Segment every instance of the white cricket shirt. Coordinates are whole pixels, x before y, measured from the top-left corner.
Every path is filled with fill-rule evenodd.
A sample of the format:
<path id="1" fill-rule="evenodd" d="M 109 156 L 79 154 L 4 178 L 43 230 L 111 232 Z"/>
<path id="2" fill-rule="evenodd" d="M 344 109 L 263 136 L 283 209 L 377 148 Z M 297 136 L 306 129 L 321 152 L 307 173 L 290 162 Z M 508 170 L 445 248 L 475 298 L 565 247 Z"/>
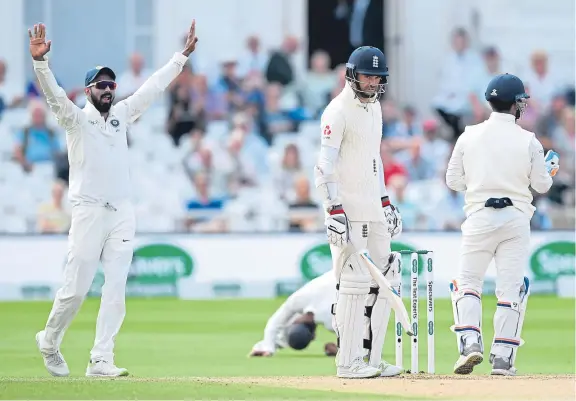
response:
<path id="1" fill-rule="evenodd" d="M 57 121 L 66 131 L 66 139 L 70 166 L 69 181 L 69 198 L 72 204 L 113 204 L 130 199 L 129 159 L 126 134 L 128 126 L 136 120 L 163 92 L 181 71 L 188 58 L 180 53 L 175 53 L 169 62 L 153 74 L 133 95 L 111 107 L 106 121 L 89 101 L 82 110 L 69 100 L 65 92 L 57 83 L 48 65 L 48 61 L 33 61 L 34 69 L 49 106 Z"/>
<path id="2" fill-rule="evenodd" d="M 509 114 L 492 112 L 488 120 L 476 125 L 468 126 L 457 141 L 450 159 L 446 175 L 447 186 L 456 191 L 465 191 L 465 203 L 464 210 L 467 216 L 483 208 L 487 199 L 509 197 L 515 206 L 531 218 L 536 208 L 531 203 L 533 199 L 530 189 L 531 186 L 536 192 L 546 193 L 552 185 L 552 179 L 546 170 L 543 147 L 532 132 L 525 130 L 515 123 L 515 116 Z"/>
<path id="3" fill-rule="evenodd" d="M 332 100 L 321 116 L 322 146 L 338 149 L 338 156 L 335 169 L 337 188 L 337 194 L 341 201 L 345 213 L 350 221 L 380 221 L 385 219 L 381 201 L 381 188 L 384 184 L 380 151 L 380 147 L 382 135 L 382 114 L 379 102 L 369 103 L 361 103 L 347 81 L 341 93 Z"/>

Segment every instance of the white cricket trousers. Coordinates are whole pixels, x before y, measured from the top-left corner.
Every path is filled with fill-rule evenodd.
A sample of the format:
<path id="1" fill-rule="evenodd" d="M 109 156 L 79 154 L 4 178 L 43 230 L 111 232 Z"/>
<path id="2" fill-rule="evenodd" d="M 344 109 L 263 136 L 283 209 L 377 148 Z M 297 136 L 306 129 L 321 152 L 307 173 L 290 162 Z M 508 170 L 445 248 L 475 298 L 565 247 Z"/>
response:
<path id="1" fill-rule="evenodd" d="M 135 218 L 133 206 L 128 202 L 114 204 L 114 210 L 97 205 L 78 205 L 73 207 L 72 214 L 67 263 L 64 270 L 64 281 L 62 287 L 57 291 L 54 303 L 45 328 L 45 343 L 40 346 L 50 351 L 59 349 L 66 330 L 77 313 L 91 285 L 100 262 L 102 263 L 105 280 L 102 290 L 101 304 L 97 320 L 95 340 L 91 353 L 91 359 L 101 359 L 113 362 L 114 340 L 119 331 L 125 316 L 125 292 L 126 282 L 133 255 L 133 241 L 135 233 Z"/>
<path id="2" fill-rule="evenodd" d="M 524 272 L 529 254 L 530 242 L 530 218 L 524 213 L 514 207 L 507 207 L 503 209 L 484 208 L 470 215 L 462 225 L 462 236 L 460 265 L 457 277 L 459 289 L 469 289 L 481 294 L 486 270 L 494 257 L 497 274 L 496 283 L 496 295 L 499 300 L 516 301 L 519 297 L 519 292 L 523 282 Z"/>

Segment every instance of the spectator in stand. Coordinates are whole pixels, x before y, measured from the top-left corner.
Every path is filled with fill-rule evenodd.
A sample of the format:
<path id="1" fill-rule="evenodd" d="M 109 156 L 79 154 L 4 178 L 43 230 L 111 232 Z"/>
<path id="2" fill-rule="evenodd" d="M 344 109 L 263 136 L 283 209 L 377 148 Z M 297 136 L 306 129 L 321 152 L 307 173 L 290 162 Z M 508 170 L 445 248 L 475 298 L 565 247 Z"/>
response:
<path id="1" fill-rule="evenodd" d="M 500 56 L 496 48 L 491 46 L 483 50 L 483 56 L 484 68 L 482 68 L 474 85 L 474 90 L 469 94 L 469 99 L 472 110 L 472 119 L 471 124 L 477 124 L 483 121 L 489 117 L 491 110 L 488 103 L 485 99 L 485 91 L 487 86 L 491 79 L 497 75 L 502 73 Z"/>
<path id="2" fill-rule="evenodd" d="M 210 184 L 209 193 L 214 196 L 219 197 L 227 196 L 229 192 L 229 171 L 226 171 L 215 164 L 212 150 L 196 138 L 203 134 L 195 130 L 192 139 L 198 145 L 187 154 L 183 160 L 184 169 L 191 181 L 194 181 L 194 177 L 200 173 L 205 174 Z"/>
<path id="3" fill-rule="evenodd" d="M 398 159 L 403 165 L 408 173 L 408 178 L 410 181 L 427 180 L 435 178 L 437 173 L 436 161 L 432 161 L 427 155 L 424 155 L 421 149 L 421 141 L 416 141 L 407 149 L 397 154 Z"/>
<path id="4" fill-rule="evenodd" d="M 167 131 L 172 139 L 175 146 L 179 146 L 181 137 L 195 129 L 204 129 L 206 122 L 206 113 L 201 98 L 194 102 L 192 100 L 192 77 L 188 78 L 183 78 L 170 89 L 170 107 L 168 117 Z"/>
<path id="5" fill-rule="evenodd" d="M 281 49 L 272 52 L 266 70 L 266 77 L 268 82 L 273 83 L 277 83 L 283 86 L 291 85 L 295 80 L 295 73 L 291 58 L 298 49 L 298 40 L 293 36 L 287 36 L 284 40 Z"/>
<path id="6" fill-rule="evenodd" d="M 281 199 L 288 201 L 293 200 L 294 196 L 293 192 L 294 184 L 296 178 L 303 173 L 302 168 L 302 164 L 300 158 L 300 152 L 298 148 L 295 144 L 288 144 L 284 150 L 284 154 L 282 158 L 281 164 L 275 174 L 274 179 L 275 188 Z"/>
<path id="7" fill-rule="evenodd" d="M 397 175 L 401 176 L 406 177 L 408 173 L 407 172 L 405 167 L 399 162 L 398 162 L 388 146 L 385 141 L 381 142 L 380 152 L 383 163 L 383 166 L 385 174 L 385 183 L 387 186 L 391 179 Z"/>
<path id="8" fill-rule="evenodd" d="M 386 99 L 381 102 L 382 116 L 383 121 L 382 136 L 384 140 L 388 143 L 388 139 L 396 137 L 399 135 L 401 120 L 400 122 L 399 113 L 397 107 L 393 100 L 389 99 Z"/>
<path id="9" fill-rule="evenodd" d="M 537 50 L 531 54 L 531 68 L 527 73 L 524 79 L 525 86 L 529 87 L 530 93 L 529 105 L 540 115 L 545 113 L 550 104 L 555 93 L 562 89 L 559 84 L 558 80 L 554 77 L 549 68 L 549 62 L 547 53 L 542 50 Z"/>
<path id="10" fill-rule="evenodd" d="M 480 59 L 474 50 L 470 49 L 468 32 L 462 28 L 456 28 L 452 35 L 452 51 L 447 58 L 441 71 L 439 92 L 433 101 L 433 105 L 438 114 L 450 128 L 452 133 L 452 139 L 455 140 L 460 136 L 464 129 L 463 118 L 470 113 L 469 95 L 473 92 L 475 88 L 474 83 L 478 81 L 480 70 L 482 64 Z"/>
<path id="11" fill-rule="evenodd" d="M 335 74 L 330 68 L 331 62 L 329 54 L 322 50 L 316 50 L 311 57 L 311 67 L 302 83 L 302 87 L 300 91 L 302 95 L 304 105 L 308 110 L 313 118 L 318 118 L 326 105 L 326 99 L 330 94 L 337 82 L 337 78 Z"/>
<path id="12" fill-rule="evenodd" d="M 280 100 L 282 93 L 282 86 L 276 83 L 271 83 L 266 87 L 265 98 L 265 104 L 264 111 L 262 116 L 264 132 L 262 133 L 264 138 L 268 144 L 271 144 L 275 135 L 279 133 L 294 132 L 295 128 L 295 121 L 290 116 L 287 110 L 281 109 Z"/>
<path id="13" fill-rule="evenodd" d="M 345 86 L 346 80 L 345 76 L 346 72 L 346 66 L 343 64 L 339 64 L 335 69 L 336 83 L 327 97 L 324 107 L 328 105 L 330 101 L 336 97 L 342 90 Z"/>
<path id="14" fill-rule="evenodd" d="M 194 186 L 196 195 L 195 197 L 187 202 L 186 207 L 188 211 L 188 217 L 186 220 L 186 226 L 190 229 L 195 225 L 201 223 L 208 223 L 214 218 L 218 216 L 227 201 L 227 197 L 221 196 L 214 196 L 210 191 L 211 186 L 209 176 L 202 172 L 197 172 L 192 178 L 192 182 Z"/>
<path id="15" fill-rule="evenodd" d="M 31 115 L 31 124 L 23 129 L 16 139 L 16 147 L 14 151 L 14 158 L 22 167 L 25 172 L 31 172 L 35 163 L 53 162 L 55 157 L 59 152 L 61 148 L 56 132 L 47 126 L 46 121 L 46 111 L 43 104 L 38 101 L 30 102 L 29 108 Z"/>
<path id="16" fill-rule="evenodd" d="M 205 112 L 207 122 L 208 121 L 219 120 L 223 120 L 227 118 L 228 108 L 228 104 L 225 92 L 217 92 L 209 89 L 207 77 L 205 75 L 195 74 L 192 80 L 192 104 L 197 104 L 199 108 L 201 107 Z"/>
<path id="17" fill-rule="evenodd" d="M 237 113 L 232 120 L 233 127 L 228 140 L 226 152 L 227 156 L 222 162 L 227 170 L 231 172 L 231 194 L 235 195 L 244 187 L 249 187 L 258 185 L 260 181 L 266 179 L 268 171 L 268 146 L 261 136 L 257 135 L 254 128 L 254 122 L 248 114 L 244 113 Z"/>
<path id="18" fill-rule="evenodd" d="M 319 207 L 312 199 L 310 195 L 310 183 L 306 175 L 300 175 L 295 178 L 293 183 L 295 198 L 292 202 L 289 203 L 290 225 L 290 231 L 299 231 L 308 232 L 317 231 L 320 227 L 318 223 Z"/>
<path id="19" fill-rule="evenodd" d="M 429 226 L 430 229 L 446 231 L 459 231 L 461 225 L 465 219 L 465 214 L 463 208 L 465 203 L 464 198 L 464 193 L 455 191 L 448 188 L 442 179 L 442 195 L 432 209 L 432 214 L 428 216 Z M 445 172 L 446 166 L 444 166 L 444 174 Z"/>
<path id="20" fill-rule="evenodd" d="M 64 203 L 64 195 L 66 187 L 66 184 L 58 180 L 53 184 L 52 191 L 52 197 L 51 201 L 43 203 L 39 206 L 37 217 L 37 228 L 38 232 L 46 234 L 60 234 L 67 233 L 70 227 L 71 221 L 71 216 Z"/>
<path id="21" fill-rule="evenodd" d="M 240 110 L 244 104 L 244 98 L 242 93 L 241 80 L 237 72 L 237 67 L 238 63 L 235 57 L 230 56 L 222 59 L 221 64 L 222 72 L 220 76 L 217 80 L 214 86 L 214 92 L 220 95 L 223 95 L 226 100 L 227 106 L 227 113 L 233 113 Z"/>
<path id="22" fill-rule="evenodd" d="M 394 109 L 390 111 L 386 111 L 387 115 L 386 122 L 388 128 L 384 137 L 393 152 L 409 149 L 416 145 L 417 142 L 419 142 L 422 135 L 422 128 L 420 122 L 417 120 L 416 111 L 412 106 L 404 106 L 402 113 L 402 119 L 399 121 L 395 120 L 391 123 L 388 116 L 396 114 L 396 110 L 394 105 Z"/>
<path id="23" fill-rule="evenodd" d="M 408 182 L 406 175 L 396 174 L 388 179 L 387 188 L 392 203 L 399 209 L 402 216 L 403 228 L 407 230 L 414 230 L 418 228 L 421 220 L 425 218 L 419 211 L 419 207 L 405 198 L 405 192 Z"/>
<path id="24" fill-rule="evenodd" d="M 0 121 L 3 111 L 6 109 L 14 107 L 18 104 L 21 98 L 19 95 L 17 87 L 13 85 L 6 80 L 7 70 L 6 62 L 0 59 Z"/>
<path id="25" fill-rule="evenodd" d="M 138 53 L 133 53 L 129 59 L 129 68 L 118 77 L 117 83 L 116 100 L 117 102 L 122 100 L 133 94 L 148 78 L 151 74 L 151 71 L 145 68 L 145 61 L 143 56 Z"/>
<path id="26" fill-rule="evenodd" d="M 538 119 L 535 132 L 538 138 L 542 144 L 544 149 L 549 150 L 554 148 L 552 136 L 557 129 L 561 126 L 564 112 L 567 103 L 564 93 L 556 93 L 551 100 L 551 104 L 547 112 Z"/>
<path id="27" fill-rule="evenodd" d="M 238 73 L 240 77 L 244 78 L 248 75 L 253 73 L 264 74 L 268 61 L 268 56 L 261 48 L 260 39 L 254 35 L 247 38 L 247 50 L 240 59 L 239 64 Z"/>
<path id="28" fill-rule="evenodd" d="M 440 137 L 439 132 L 440 127 L 436 120 L 432 119 L 428 119 L 423 122 L 422 126 L 424 134 L 421 139 L 421 153 L 429 162 L 433 170 L 436 177 L 440 176 L 440 177 L 444 176 L 447 163 L 452 151 L 450 143 L 444 139 Z"/>

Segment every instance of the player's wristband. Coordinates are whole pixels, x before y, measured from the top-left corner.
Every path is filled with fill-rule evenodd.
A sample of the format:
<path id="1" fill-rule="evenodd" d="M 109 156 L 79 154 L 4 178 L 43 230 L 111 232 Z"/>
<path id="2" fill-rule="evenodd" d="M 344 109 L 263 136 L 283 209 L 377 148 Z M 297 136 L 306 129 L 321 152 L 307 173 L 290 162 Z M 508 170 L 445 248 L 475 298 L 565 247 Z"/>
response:
<path id="1" fill-rule="evenodd" d="M 332 216 L 333 215 L 344 214 L 344 211 L 342 205 L 336 205 L 329 207 L 327 211 L 328 211 L 328 214 Z"/>
<path id="2" fill-rule="evenodd" d="M 381 201 L 382 207 L 390 206 L 391 204 L 390 199 L 389 201 L 389 196 L 385 196 L 381 198 Z"/>

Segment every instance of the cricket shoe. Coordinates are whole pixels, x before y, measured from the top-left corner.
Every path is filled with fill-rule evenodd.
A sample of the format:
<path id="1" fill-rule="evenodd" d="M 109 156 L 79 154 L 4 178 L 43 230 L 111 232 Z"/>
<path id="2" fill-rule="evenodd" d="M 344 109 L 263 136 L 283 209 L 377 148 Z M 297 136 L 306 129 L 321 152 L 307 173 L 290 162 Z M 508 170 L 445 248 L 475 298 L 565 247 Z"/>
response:
<path id="1" fill-rule="evenodd" d="M 55 351 L 42 346 L 43 342 L 44 344 L 45 330 L 36 333 L 36 342 L 39 350 L 43 358 L 45 367 L 52 376 L 60 377 L 64 377 L 69 376 L 70 372 L 67 364 L 59 350 Z"/>
<path id="2" fill-rule="evenodd" d="M 380 369 L 371 366 L 366 363 L 363 358 L 359 357 L 354 360 L 349 367 L 337 367 L 337 376 L 341 378 L 358 379 L 379 377 L 382 373 Z"/>
<path id="3" fill-rule="evenodd" d="M 454 373 L 459 374 L 466 375 L 472 373 L 475 366 L 479 364 L 483 361 L 483 357 L 480 344 L 474 343 L 470 345 L 465 347 L 461 355 L 456 363 L 454 367 Z"/>
<path id="4" fill-rule="evenodd" d="M 512 376 L 516 376 L 517 370 L 511 364 L 509 359 L 504 357 L 498 357 L 492 354 L 490 356 L 490 361 L 492 364 L 492 368 L 491 375 Z"/>
<path id="5" fill-rule="evenodd" d="M 383 361 L 379 364 L 378 369 L 382 371 L 381 372 L 380 377 L 391 377 L 400 375 L 402 373 L 402 369 L 385 361 Z"/>
<path id="6" fill-rule="evenodd" d="M 115 377 L 128 376 L 129 372 L 124 368 L 120 368 L 114 365 L 114 363 L 103 360 L 90 360 L 86 372 L 86 377 Z"/>

